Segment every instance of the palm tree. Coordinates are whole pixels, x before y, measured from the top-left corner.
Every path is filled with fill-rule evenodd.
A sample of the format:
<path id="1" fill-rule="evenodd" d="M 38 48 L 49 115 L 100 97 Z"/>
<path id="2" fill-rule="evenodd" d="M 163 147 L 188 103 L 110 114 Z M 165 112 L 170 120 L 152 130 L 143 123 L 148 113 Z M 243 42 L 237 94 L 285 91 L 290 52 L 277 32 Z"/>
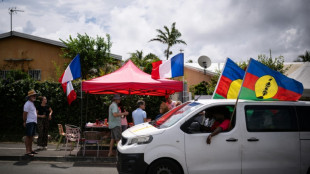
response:
<path id="1" fill-rule="evenodd" d="M 154 41 L 158 41 L 164 44 L 167 44 L 168 46 L 164 53 L 166 55 L 167 61 L 168 59 L 170 54 L 171 56 L 172 52 L 170 49 L 173 45 L 178 44 L 185 44 L 186 46 L 186 42 L 182 40 L 178 39 L 183 35 L 175 28 L 175 24 L 177 24 L 174 22 L 171 27 L 171 31 L 167 26 L 164 26 L 164 31 L 163 31 L 159 29 L 155 30 L 159 33 L 156 38 L 151 39 L 149 42 Z"/>
<path id="2" fill-rule="evenodd" d="M 150 74 L 152 70 L 152 63 L 161 60 L 155 54 L 151 53 L 150 53 L 145 56 L 143 56 L 143 52 L 142 50 L 140 51 L 136 50 L 136 52 L 132 53 L 128 53 L 130 54 L 130 58 L 124 62 L 128 62 L 128 60 L 130 60 L 138 67 L 145 72 Z"/>
<path id="3" fill-rule="evenodd" d="M 136 50 L 136 52 L 130 53 L 129 52 L 130 56 L 130 57 L 126 62 L 130 59 L 135 65 L 139 67 L 143 66 L 144 62 L 143 61 L 143 50 L 139 51 L 140 50 Z"/>
<path id="4" fill-rule="evenodd" d="M 310 60 L 310 52 L 308 51 L 306 51 L 304 55 L 299 55 L 298 58 L 301 59 L 302 62 L 309 62 Z"/>

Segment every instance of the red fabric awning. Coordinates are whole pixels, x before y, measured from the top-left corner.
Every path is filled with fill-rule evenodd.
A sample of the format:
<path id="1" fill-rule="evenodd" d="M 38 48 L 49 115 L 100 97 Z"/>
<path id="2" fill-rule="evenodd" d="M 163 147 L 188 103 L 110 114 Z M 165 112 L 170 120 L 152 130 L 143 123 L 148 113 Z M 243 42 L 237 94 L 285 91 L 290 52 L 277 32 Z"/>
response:
<path id="1" fill-rule="evenodd" d="M 183 82 L 174 80 L 164 79 L 158 79 L 156 80 L 151 78 L 151 75 L 144 72 L 134 65 L 134 64 L 130 59 L 126 64 L 116 71 L 112 73 L 106 75 L 82 82 L 82 90 L 87 93 L 96 94 L 113 94 L 118 93 L 122 94 L 139 95 L 146 95 L 163 96 L 170 95 L 174 93 L 183 91 Z"/>

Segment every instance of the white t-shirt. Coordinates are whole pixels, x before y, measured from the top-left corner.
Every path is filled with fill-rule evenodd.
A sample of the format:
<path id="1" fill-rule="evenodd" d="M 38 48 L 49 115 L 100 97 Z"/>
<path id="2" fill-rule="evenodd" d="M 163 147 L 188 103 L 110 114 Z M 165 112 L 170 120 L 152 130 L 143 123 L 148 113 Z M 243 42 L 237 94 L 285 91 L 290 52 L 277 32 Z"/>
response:
<path id="1" fill-rule="evenodd" d="M 34 122 L 37 123 L 37 117 L 36 106 L 35 108 L 34 103 L 28 100 L 25 104 L 24 107 L 24 112 L 27 112 L 27 118 L 26 123 Z"/>

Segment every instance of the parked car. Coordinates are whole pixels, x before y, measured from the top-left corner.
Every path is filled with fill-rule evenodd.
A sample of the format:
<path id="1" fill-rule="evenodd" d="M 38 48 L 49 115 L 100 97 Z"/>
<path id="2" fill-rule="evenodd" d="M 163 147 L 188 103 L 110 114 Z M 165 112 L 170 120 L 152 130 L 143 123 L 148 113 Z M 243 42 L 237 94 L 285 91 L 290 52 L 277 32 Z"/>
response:
<path id="1" fill-rule="evenodd" d="M 298 173 L 303 174 L 310 174 L 310 102 L 305 102 L 301 101 L 295 102 L 273 101 L 249 101 L 239 100 L 236 105 L 236 100 L 224 100 L 201 100 L 188 102 L 170 111 L 159 119 L 150 122 L 137 125 L 128 129 L 122 134 L 122 138 L 117 147 L 118 151 L 118 157 L 117 168 L 120 173 L 145 173 L 149 174 L 165 172 L 169 173 L 200 174 L 222 174 L 226 173 L 233 174 L 277 174 L 294 174 Z M 204 129 L 205 125 L 197 124 L 197 117 L 199 113 L 204 112 L 207 118 L 209 112 L 224 107 L 229 110 L 231 123 L 229 130 L 220 133 L 212 138 L 211 144 L 206 144 L 206 138 L 212 133 L 208 129 Z"/>

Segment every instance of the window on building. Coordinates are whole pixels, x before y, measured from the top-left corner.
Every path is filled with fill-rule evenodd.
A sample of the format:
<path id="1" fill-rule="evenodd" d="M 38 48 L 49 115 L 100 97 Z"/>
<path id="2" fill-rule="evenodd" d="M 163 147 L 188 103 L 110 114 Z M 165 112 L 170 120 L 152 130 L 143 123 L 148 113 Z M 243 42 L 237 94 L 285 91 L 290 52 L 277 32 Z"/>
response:
<path id="1" fill-rule="evenodd" d="M 6 79 L 8 75 L 10 72 L 10 70 L 1 70 L 0 73 L 0 78 L 5 79 Z"/>
<path id="2" fill-rule="evenodd" d="M 41 79 L 41 70 L 29 70 L 28 73 L 32 79 L 33 78 L 35 80 L 36 80 L 40 81 Z"/>
<path id="3" fill-rule="evenodd" d="M 271 132 L 292 131 L 296 131 L 298 130 L 297 121 L 296 115 L 294 111 L 294 108 L 289 106 L 269 106 L 258 105 L 254 106 L 246 106 L 245 109 L 246 122 L 247 130 L 250 132 Z"/>

